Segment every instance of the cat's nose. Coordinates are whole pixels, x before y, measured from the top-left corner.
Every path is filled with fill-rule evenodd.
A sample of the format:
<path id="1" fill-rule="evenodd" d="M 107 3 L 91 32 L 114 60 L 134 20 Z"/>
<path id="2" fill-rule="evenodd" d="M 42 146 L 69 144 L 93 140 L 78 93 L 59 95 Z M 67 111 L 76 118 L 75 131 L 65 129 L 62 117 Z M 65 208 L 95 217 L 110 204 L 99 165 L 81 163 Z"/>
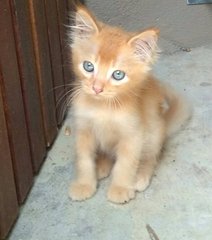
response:
<path id="1" fill-rule="evenodd" d="M 97 94 L 101 93 L 102 91 L 103 93 L 103 88 L 95 86 L 93 86 L 93 91 Z"/>

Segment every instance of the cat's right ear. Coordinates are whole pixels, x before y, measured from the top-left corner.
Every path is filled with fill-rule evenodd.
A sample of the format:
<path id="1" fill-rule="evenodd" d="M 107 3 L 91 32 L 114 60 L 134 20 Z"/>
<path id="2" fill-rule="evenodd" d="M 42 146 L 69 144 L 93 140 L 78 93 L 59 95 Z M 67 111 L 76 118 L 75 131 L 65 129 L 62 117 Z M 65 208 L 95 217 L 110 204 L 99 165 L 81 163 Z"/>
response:
<path id="1" fill-rule="evenodd" d="M 153 28 L 138 34 L 129 39 L 128 43 L 133 49 L 134 55 L 142 62 L 147 64 L 153 61 L 156 56 L 159 49 L 158 49 L 157 45 L 159 30 L 155 28 Z"/>
<path id="2" fill-rule="evenodd" d="M 99 33 L 99 27 L 97 22 L 95 19 L 95 17 L 84 7 L 80 6 L 76 8 L 76 10 L 75 25 L 71 27 L 72 29 L 72 36 L 77 39 L 82 39 L 80 40 L 86 39 L 90 37 Z"/>

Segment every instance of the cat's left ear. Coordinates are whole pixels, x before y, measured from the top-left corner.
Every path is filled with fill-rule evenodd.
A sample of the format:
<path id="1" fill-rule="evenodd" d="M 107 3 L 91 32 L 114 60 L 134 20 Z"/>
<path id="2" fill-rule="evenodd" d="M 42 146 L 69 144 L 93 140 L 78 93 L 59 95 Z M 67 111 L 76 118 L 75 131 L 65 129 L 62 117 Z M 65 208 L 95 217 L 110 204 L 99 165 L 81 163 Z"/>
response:
<path id="1" fill-rule="evenodd" d="M 73 36 L 77 38 L 78 39 L 86 39 L 94 35 L 99 33 L 99 27 L 97 22 L 94 16 L 84 7 L 80 6 L 81 7 L 77 7 L 75 20 L 75 24 L 76 25 L 72 26 Z"/>
<path id="2" fill-rule="evenodd" d="M 155 28 L 153 28 L 145 31 L 134 36 L 128 41 L 128 43 L 133 49 L 133 51 L 136 57 L 143 62 L 146 63 L 152 62 L 156 54 L 158 49 L 157 44 L 159 32 L 159 30 Z"/>

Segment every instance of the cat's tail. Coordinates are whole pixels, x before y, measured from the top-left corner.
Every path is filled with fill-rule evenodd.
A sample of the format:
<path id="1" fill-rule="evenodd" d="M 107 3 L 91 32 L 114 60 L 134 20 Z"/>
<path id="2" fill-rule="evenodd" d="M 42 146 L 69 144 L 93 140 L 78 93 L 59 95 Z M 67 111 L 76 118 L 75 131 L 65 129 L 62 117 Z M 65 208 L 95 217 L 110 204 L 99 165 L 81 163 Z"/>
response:
<path id="1" fill-rule="evenodd" d="M 164 116 L 166 123 L 167 128 L 166 133 L 168 138 L 169 137 L 173 134 L 177 132 L 187 121 L 191 116 L 192 112 L 192 108 L 190 103 L 189 102 L 184 96 L 179 93 L 175 92 L 171 87 L 167 85 L 163 85 L 162 90 L 168 104 L 168 107 L 164 114 Z"/>

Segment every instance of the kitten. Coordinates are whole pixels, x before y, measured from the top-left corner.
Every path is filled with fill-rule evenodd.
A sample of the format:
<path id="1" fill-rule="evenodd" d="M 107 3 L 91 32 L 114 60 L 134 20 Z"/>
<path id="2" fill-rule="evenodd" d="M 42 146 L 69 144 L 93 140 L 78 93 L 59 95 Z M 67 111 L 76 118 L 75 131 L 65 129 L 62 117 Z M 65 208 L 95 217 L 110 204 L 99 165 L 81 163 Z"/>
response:
<path id="1" fill-rule="evenodd" d="M 107 177 L 112 169 L 112 180 L 107 195 L 108 200 L 117 203 L 125 203 L 134 198 L 136 191 L 143 191 L 148 187 L 164 142 L 169 135 L 178 129 L 189 116 L 188 105 L 172 90 L 155 79 L 149 72 L 157 51 L 158 30 L 153 28 L 143 32 L 129 33 L 117 27 L 109 26 L 100 22 L 83 6 L 78 6 L 76 13 L 75 26 L 71 26 L 73 65 L 76 76 L 72 107 L 75 125 L 76 139 L 76 169 L 77 173 L 76 180 L 71 184 L 70 191 L 71 199 L 79 201 L 92 197 L 97 189 L 97 180 Z"/>

